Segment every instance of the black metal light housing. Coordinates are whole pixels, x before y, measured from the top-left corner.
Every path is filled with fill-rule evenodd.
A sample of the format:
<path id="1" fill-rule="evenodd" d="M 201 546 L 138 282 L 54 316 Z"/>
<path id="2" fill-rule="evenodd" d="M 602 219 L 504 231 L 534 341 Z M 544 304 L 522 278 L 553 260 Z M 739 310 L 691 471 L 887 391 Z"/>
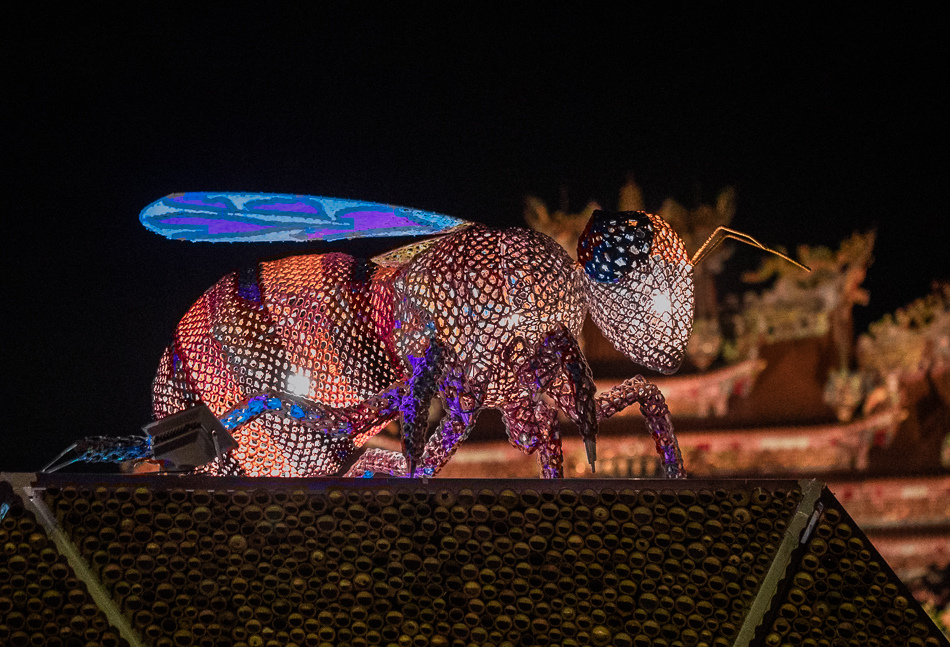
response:
<path id="1" fill-rule="evenodd" d="M 168 471 L 187 471 L 204 465 L 221 457 L 228 452 L 238 447 L 237 443 L 206 405 L 202 404 L 145 425 L 142 429 L 151 439 L 153 458 L 164 462 Z"/>

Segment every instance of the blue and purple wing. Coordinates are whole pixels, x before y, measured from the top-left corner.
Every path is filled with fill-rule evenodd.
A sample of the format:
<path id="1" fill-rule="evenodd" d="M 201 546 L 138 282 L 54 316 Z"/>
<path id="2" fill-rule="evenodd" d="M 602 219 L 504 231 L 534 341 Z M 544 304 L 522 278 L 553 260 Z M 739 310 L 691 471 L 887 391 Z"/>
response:
<path id="1" fill-rule="evenodd" d="M 281 194 L 192 192 L 171 194 L 147 206 L 140 214 L 140 220 L 147 229 L 171 239 L 199 242 L 299 242 L 313 240 L 330 241 L 365 237 L 418 236 L 446 233 L 472 224 L 463 220 L 432 212 L 368 202 L 304 195 Z"/>

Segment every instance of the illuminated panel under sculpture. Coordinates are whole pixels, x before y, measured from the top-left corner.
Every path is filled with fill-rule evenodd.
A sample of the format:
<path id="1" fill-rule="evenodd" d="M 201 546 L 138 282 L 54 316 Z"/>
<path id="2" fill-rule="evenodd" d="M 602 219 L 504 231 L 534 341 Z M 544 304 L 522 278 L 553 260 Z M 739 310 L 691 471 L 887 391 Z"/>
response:
<path id="1" fill-rule="evenodd" d="M 601 480 L 465 480 L 251 479 L 199 477 L 106 477 L 59 474 L 14 476 L 28 509 L 53 531 L 62 531 L 70 561 L 88 564 L 82 575 L 97 604 L 111 607 L 116 629 L 142 644 L 338 644 L 523 645 L 808 645 L 939 646 L 947 642 L 826 488 L 813 481 Z M 0 632 L 26 616 L 27 597 L 0 580 Z M 0 523 L 4 540 L 25 541 L 10 521 Z M 0 552 L 0 575 L 9 563 Z"/>

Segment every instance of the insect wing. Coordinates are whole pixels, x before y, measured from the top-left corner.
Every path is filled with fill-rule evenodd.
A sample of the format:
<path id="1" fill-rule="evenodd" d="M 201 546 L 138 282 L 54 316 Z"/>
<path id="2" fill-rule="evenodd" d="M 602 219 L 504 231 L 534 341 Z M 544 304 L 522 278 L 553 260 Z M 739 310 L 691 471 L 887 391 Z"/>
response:
<path id="1" fill-rule="evenodd" d="M 404 266 L 420 254 L 424 252 L 437 242 L 442 239 L 442 236 L 435 237 L 419 242 L 410 243 L 406 245 L 373 257 L 370 260 L 377 265 L 385 267 L 396 268 Z M 445 234 L 452 233 L 473 225 L 474 223 L 463 222 L 463 223 L 440 233 Z"/>
<path id="2" fill-rule="evenodd" d="M 299 242 L 313 240 L 331 241 L 367 237 L 418 236 L 444 233 L 469 224 L 463 220 L 428 211 L 369 202 L 304 195 L 283 194 L 191 192 L 171 194 L 147 206 L 140 214 L 140 221 L 149 230 L 171 239 L 199 242 Z"/>

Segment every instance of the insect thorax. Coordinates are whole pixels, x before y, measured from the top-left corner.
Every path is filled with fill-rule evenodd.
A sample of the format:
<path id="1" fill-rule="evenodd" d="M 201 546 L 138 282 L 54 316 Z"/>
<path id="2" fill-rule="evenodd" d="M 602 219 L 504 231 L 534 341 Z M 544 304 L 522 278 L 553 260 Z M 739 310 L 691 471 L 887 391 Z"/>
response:
<path id="1" fill-rule="evenodd" d="M 410 352 L 421 329 L 430 323 L 441 341 L 446 343 L 469 374 L 469 379 L 484 395 L 483 405 L 491 406 L 501 401 L 515 389 L 514 370 L 523 358 L 515 348 L 531 348 L 560 323 L 578 335 L 586 313 L 586 300 L 576 264 L 558 244 L 543 234 L 523 229 L 493 230 L 483 227 L 474 227 L 447 237 L 410 264 L 396 282 L 396 343 L 400 353 Z"/>

